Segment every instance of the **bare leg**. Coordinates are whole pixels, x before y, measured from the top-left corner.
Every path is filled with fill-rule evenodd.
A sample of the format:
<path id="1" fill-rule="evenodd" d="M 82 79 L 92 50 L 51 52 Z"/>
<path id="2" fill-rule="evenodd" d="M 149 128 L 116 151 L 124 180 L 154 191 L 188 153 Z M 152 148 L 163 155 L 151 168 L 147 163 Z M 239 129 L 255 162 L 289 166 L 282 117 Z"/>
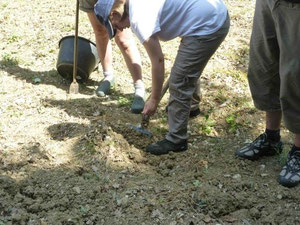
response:
<path id="1" fill-rule="evenodd" d="M 300 148 L 300 134 L 296 134 L 295 139 L 295 143 L 294 141 L 295 146 Z"/>
<path id="2" fill-rule="evenodd" d="M 132 77 L 134 85 L 135 92 L 134 94 L 134 98 L 133 102 L 131 106 L 131 112 L 137 114 L 141 113 L 144 107 L 145 102 L 144 101 L 145 91 L 144 84 L 142 80 L 141 60 L 139 52 L 136 44 L 134 41 L 131 31 L 128 29 L 124 29 L 122 32 L 118 31 L 116 35 L 115 40 L 118 46 L 121 51 Z"/>
<path id="3" fill-rule="evenodd" d="M 100 57 L 102 68 L 104 72 L 113 71 L 112 60 L 112 50 L 111 43 L 108 36 L 107 32 L 104 26 L 102 26 L 93 12 L 89 13 L 87 13 L 93 29 L 95 34 L 96 44 L 99 57 Z"/>
<path id="4" fill-rule="evenodd" d="M 118 31 L 116 35 L 115 40 L 122 53 L 128 68 L 131 74 L 134 83 L 139 80 L 142 80 L 141 64 L 141 60 L 139 52 L 137 47 L 135 43 L 131 32 L 130 29 L 124 29 L 122 32 Z"/>
<path id="5" fill-rule="evenodd" d="M 266 128 L 270 130 L 279 130 L 280 128 L 281 121 L 282 115 L 281 111 L 277 111 L 275 112 L 266 112 Z"/>
<path id="6" fill-rule="evenodd" d="M 266 128 L 272 130 L 279 130 L 280 128 L 280 124 L 282 115 L 281 111 L 277 111 L 279 112 L 266 112 Z M 295 134 L 295 138 L 294 143 L 296 147 L 300 147 L 300 134 Z"/>

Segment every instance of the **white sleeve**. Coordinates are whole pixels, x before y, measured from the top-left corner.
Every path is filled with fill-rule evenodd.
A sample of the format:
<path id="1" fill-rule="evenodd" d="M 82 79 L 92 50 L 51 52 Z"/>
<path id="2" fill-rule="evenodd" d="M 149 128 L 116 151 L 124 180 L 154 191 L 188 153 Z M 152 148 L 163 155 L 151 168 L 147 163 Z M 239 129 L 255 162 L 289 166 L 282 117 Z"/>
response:
<path id="1" fill-rule="evenodd" d="M 160 31 L 160 27 L 152 27 L 146 23 L 139 23 L 137 24 L 131 24 L 131 27 L 132 31 L 137 37 L 141 43 L 145 42 L 147 40 L 154 34 Z"/>
<path id="2" fill-rule="evenodd" d="M 129 2 L 131 2 L 129 10 L 130 20 L 131 29 L 136 35 L 140 41 L 142 43 L 148 39 L 154 34 L 160 31 L 160 19 L 161 9 L 163 5 L 164 1 L 165 0 L 151 0 L 153 1 L 145 0 L 132 0 Z"/>

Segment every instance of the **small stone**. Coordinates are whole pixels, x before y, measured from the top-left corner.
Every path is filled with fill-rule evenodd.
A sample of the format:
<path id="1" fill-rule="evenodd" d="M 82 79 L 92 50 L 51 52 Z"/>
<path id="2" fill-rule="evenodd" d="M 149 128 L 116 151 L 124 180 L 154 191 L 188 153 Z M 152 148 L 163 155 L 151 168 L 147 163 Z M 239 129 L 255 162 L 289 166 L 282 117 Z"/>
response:
<path id="1" fill-rule="evenodd" d="M 41 79 L 37 77 L 34 77 L 32 80 L 34 84 L 36 84 L 41 83 Z"/>
<path id="2" fill-rule="evenodd" d="M 229 223 L 233 223 L 237 221 L 238 221 L 238 219 L 234 217 L 227 215 L 228 216 L 224 216 L 223 219 L 223 220 Z"/>
<path id="3" fill-rule="evenodd" d="M 97 111 L 93 113 L 93 117 L 94 115 L 95 117 L 100 115 L 100 113 L 101 112 Z"/>
<path id="4" fill-rule="evenodd" d="M 263 164 L 259 166 L 260 168 L 260 170 L 264 170 L 265 169 L 265 165 Z"/>
<path id="5" fill-rule="evenodd" d="M 259 218 L 261 213 L 260 212 L 258 209 L 253 207 L 253 208 L 250 209 L 250 215 L 255 218 Z"/>
<path id="6" fill-rule="evenodd" d="M 98 172 L 99 170 L 99 168 L 97 166 L 93 165 L 92 164 L 92 168 L 94 172 Z"/>
<path id="7" fill-rule="evenodd" d="M 118 218 L 122 217 L 122 214 L 121 209 L 120 211 L 119 209 L 115 211 L 115 216 Z"/>
<path id="8" fill-rule="evenodd" d="M 237 174 L 233 176 L 233 179 L 241 179 L 241 175 L 239 174 Z"/>
<path id="9" fill-rule="evenodd" d="M 251 143 L 253 141 L 251 139 L 247 139 L 243 142 L 246 144 Z"/>
<path id="10" fill-rule="evenodd" d="M 120 185 L 116 183 L 112 185 L 113 187 L 113 188 L 117 189 L 121 186 Z"/>
<path id="11" fill-rule="evenodd" d="M 80 188 L 78 187 L 74 187 L 73 190 L 78 194 L 82 193 L 81 192 Z"/>
<path id="12" fill-rule="evenodd" d="M 267 177 L 269 175 L 265 173 L 263 173 L 262 172 L 261 177 Z"/>
<path id="13" fill-rule="evenodd" d="M 117 206 L 123 206 L 123 207 L 128 205 L 129 199 L 130 198 L 126 195 L 122 198 L 117 200 Z"/>
<path id="14" fill-rule="evenodd" d="M 206 224 L 207 223 L 211 222 L 211 217 L 209 216 L 205 216 L 203 220 Z"/>
<path id="15" fill-rule="evenodd" d="M 277 197 L 280 201 L 283 197 L 283 196 L 279 194 L 278 196 L 277 194 Z"/>

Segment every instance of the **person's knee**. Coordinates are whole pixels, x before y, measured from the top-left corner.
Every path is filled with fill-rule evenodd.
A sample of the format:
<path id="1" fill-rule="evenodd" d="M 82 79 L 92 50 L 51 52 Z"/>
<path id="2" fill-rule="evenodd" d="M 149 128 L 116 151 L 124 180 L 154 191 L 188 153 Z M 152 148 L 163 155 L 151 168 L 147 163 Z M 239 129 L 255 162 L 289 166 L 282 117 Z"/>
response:
<path id="1" fill-rule="evenodd" d="M 131 35 L 127 32 L 125 31 L 121 31 L 123 32 L 118 33 L 115 38 L 115 41 L 117 45 L 121 48 L 126 49 L 131 48 L 129 47 L 133 44 L 133 40 Z"/>
<path id="2" fill-rule="evenodd" d="M 99 25 L 97 26 L 92 27 L 94 28 L 94 32 L 97 37 L 108 37 L 108 35 L 107 31 L 103 26 Z"/>
<path id="3" fill-rule="evenodd" d="M 108 34 L 106 28 L 103 26 L 101 24 L 96 17 L 94 13 L 89 13 L 87 14 L 91 24 L 94 32 L 97 38 L 98 37 L 107 37 L 108 39 Z"/>

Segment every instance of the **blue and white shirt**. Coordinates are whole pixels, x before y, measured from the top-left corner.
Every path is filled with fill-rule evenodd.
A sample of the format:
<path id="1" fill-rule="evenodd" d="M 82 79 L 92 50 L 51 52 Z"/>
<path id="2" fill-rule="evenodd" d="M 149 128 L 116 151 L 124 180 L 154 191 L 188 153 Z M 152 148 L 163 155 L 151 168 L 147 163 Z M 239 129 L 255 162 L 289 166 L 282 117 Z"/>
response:
<path id="1" fill-rule="evenodd" d="M 149 39 L 153 34 L 157 34 L 160 40 L 167 41 L 177 37 L 209 35 L 217 31 L 224 23 L 227 17 L 227 8 L 222 0 L 142 0 L 129 0 L 129 18 L 132 30 L 137 36 L 141 43 Z"/>

